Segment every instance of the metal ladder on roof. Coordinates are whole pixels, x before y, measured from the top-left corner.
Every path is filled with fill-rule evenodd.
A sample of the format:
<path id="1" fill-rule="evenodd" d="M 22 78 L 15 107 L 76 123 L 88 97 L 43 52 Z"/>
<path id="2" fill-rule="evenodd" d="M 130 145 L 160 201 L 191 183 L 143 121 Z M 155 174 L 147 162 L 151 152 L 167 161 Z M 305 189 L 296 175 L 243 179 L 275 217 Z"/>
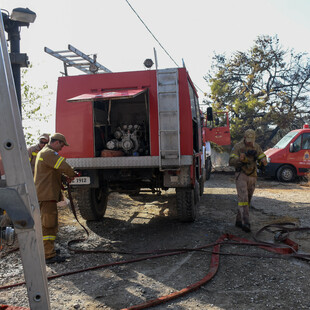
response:
<path id="1" fill-rule="evenodd" d="M 170 169 L 177 169 L 181 166 L 180 145 L 180 132 L 179 109 L 178 68 L 166 69 L 157 70 L 157 84 L 158 106 L 159 130 L 159 166 L 161 170 Z"/>
<path id="2" fill-rule="evenodd" d="M 65 76 L 68 76 L 68 67 L 73 67 L 82 71 L 87 74 L 103 73 L 107 73 L 111 72 L 110 70 L 96 61 L 97 56 L 95 53 L 92 58 L 85 54 L 80 51 L 71 45 L 68 45 L 68 50 L 54 51 L 46 47 L 44 49 L 45 52 L 51 55 L 60 60 L 64 63 L 64 71 Z"/>
<path id="3" fill-rule="evenodd" d="M 0 113 L 6 117 L 1 117 L 0 124 L 0 151 L 3 163 L 6 178 L 5 183 L 0 189 L 0 208 L 6 211 L 12 222 L 17 235 L 27 289 L 28 294 L 29 304 L 32 310 L 50 309 L 44 253 L 41 227 L 40 212 L 38 203 L 25 140 L 23 132 L 21 120 L 13 78 L 4 30 L 2 15 L 0 13 Z"/>

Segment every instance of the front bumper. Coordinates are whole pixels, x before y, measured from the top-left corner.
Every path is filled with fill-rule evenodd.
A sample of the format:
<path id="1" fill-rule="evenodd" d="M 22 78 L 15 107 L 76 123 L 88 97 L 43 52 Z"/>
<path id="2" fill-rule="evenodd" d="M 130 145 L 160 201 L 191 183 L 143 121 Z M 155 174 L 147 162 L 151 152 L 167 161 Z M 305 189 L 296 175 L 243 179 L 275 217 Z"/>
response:
<path id="1" fill-rule="evenodd" d="M 282 164 L 276 163 L 268 163 L 266 167 L 265 166 L 264 176 L 271 177 L 276 177 L 276 172 L 281 165 Z"/>

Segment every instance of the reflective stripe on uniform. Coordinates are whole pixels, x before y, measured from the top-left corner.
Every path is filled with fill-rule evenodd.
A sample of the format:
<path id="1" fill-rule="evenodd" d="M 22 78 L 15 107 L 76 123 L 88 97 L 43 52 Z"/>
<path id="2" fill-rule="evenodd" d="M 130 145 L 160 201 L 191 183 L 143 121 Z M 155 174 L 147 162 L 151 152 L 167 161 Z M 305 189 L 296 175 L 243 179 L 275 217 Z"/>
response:
<path id="1" fill-rule="evenodd" d="M 248 204 L 248 202 L 238 202 L 238 206 L 247 206 Z"/>
<path id="2" fill-rule="evenodd" d="M 43 161 L 42 157 L 41 159 L 41 154 L 40 153 L 36 154 L 38 155 L 37 158 L 37 160 Z"/>
<path id="3" fill-rule="evenodd" d="M 54 166 L 55 169 L 58 169 L 64 159 L 64 157 L 60 157 L 57 161 L 55 165 Z"/>
<path id="4" fill-rule="evenodd" d="M 231 154 L 230 157 L 233 158 L 239 158 L 239 156 L 235 154 Z"/>
<path id="5" fill-rule="evenodd" d="M 34 157 L 36 157 L 38 153 L 34 152 L 33 152 L 30 154 Z M 30 156 L 29 159 L 30 163 L 32 159 Z"/>
<path id="6" fill-rule="evenodd" d="M 48 236 L 43 236 L 43 240 L 50 240 L 54 241 L 56 238 L 56 236 L 50 235 L 46 235 Z"/>
<path id="7" fill-rule="evenodd" d="M 257 159 L 259 160 L 267 156 L 263 153 L 260 155 L 259 155 Z"/>

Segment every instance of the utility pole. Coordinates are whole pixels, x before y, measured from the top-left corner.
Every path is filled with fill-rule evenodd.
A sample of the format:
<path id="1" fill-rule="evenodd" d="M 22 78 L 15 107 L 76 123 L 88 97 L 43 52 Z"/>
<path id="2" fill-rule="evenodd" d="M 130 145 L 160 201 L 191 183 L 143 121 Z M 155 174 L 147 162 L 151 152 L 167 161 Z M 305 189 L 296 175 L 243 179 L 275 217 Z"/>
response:
<path id="1" fill-rule="evenodd" d="M 2 14 L 5 30 L 8 34 L 8 41 L 10 41 L 10 59 L 12 67 L 12 70 L 18 103 L 20 114 L 22 114 L 21 109 L 21 67 L 28 67 L 28 57 L 26 53 L 20 53 L 20 27 L 29 27 L 29 24 L 34 22 L 36 15 L 35 13 L 27 8 L 14 8 L 11 15 L 10 15 L 2 9 Z"/>
<path id="2" fill-rule="evenodd" d="M 37 198 L 33 177 L 29 163 L 29 157 L 23 131 L 20 112 L 17 97 L 15 90 L 16 80 L 14 82 L 11 62 L 7 47 L 3 19 L 3 15 L 7 15 L 2 13 L 0 16 L 0 115 L 2 115 L 0 123 L 0 151 L 5 174 L 5 184 L 1 184 L 0 191 L 0 208 L 6 211 L 13 225 L 17 235 L 27 289 L 29 303 L 31 310 L 51 310 L 48 290 L 46 270 L 39 205 Z M 9 18 L 15 22 L 14 18 L 21 18 L 20 14 L 13 15 Z M 10 32 L 16 31 L 8 21 Z M 21 66 L 16 66 L 19 70 Z M 17 23 L 18 27 L 22 25 Z"/>

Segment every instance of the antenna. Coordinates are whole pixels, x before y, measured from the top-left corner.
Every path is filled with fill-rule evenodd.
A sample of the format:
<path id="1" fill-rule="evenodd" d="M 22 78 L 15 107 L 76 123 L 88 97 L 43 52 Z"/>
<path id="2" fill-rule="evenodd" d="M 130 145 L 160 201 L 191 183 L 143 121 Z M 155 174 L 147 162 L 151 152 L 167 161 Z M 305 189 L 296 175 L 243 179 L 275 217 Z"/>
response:
<path id="1" fill-rule="evenodd" d="M 158 66 L 157 53 L 155 47 L 153 48 L 154 52 L 154 56 L 155 62 L 156 70 L 158 70 Z"/>

